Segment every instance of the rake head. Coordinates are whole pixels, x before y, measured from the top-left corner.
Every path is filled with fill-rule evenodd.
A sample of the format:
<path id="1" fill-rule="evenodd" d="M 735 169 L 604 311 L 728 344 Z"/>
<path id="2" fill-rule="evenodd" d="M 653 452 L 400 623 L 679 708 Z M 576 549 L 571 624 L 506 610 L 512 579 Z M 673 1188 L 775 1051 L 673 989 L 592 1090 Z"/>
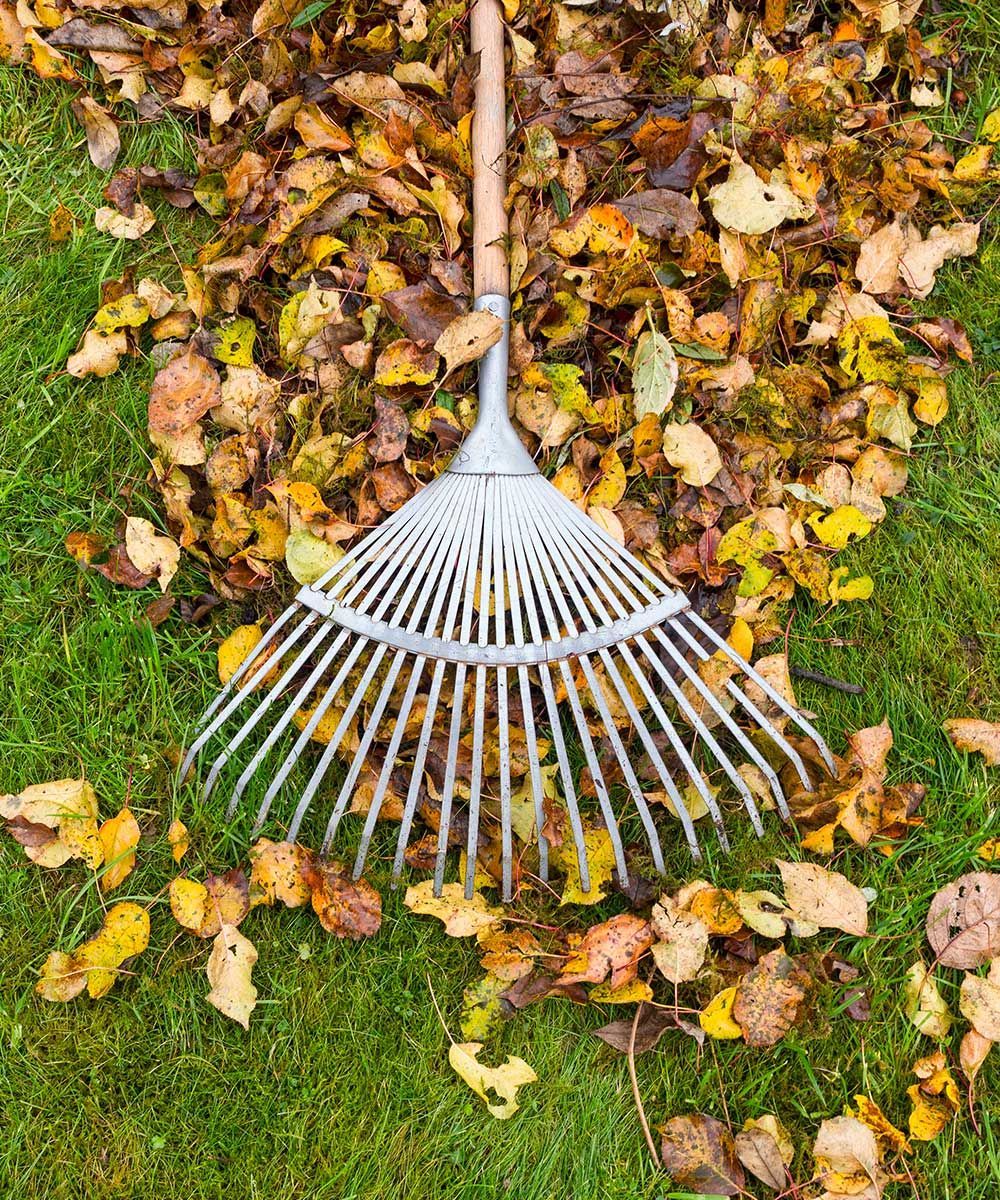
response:
<path id="1" fill-rule="evenodd" d="M 388 794 L 400 823 L 392 872 L 399 876 L 417 809 L 437 828 L 434 889 L 442 888 L 448 845 L 465 842 L 465 892 L 471 895 L 483 823 L 498 824 L 503 897 L 513 892 L 512 745 L 524 750 L 519 760 L 531 799 L 540 877 L 549 874 L 542 758 L 553 756 L 585 891 L 590 888 L 581 806 L 584 791 L 594 797 L 611 839 L 619 878 L 627 881 L 628 869 L 612 791 L 625 793 L 642 823 L 657 870 L 664 871 L 662 845 L 635 765 L 642 751 L 680 821 L 692 856 L 701 857 L 694 823 L 682 791 L 704 802 L 723 848 L 729 844 L 711 775 L 726 775 L 759 836 L 762 828 L 755 797 L 724 744 L 760 770 L 783 817 L 789 812 L 773 762 L 784 755 L 805 787 L 810 785 L 804 762 L 781 728 L 789 724 L 811 739 L 831 770 L 830 753 L 813 726 L 694 612 L 684 594 L 670 587 L 547 483 L 521 447 L 516 473 L 483 473 L 467 454 L 346 554 L 324 578 L 305 588 L 254 649 L 205 715 L 181 771 L 231 722 L 241 721 L 208 771 L 204 793 L 211 793 L 231 760 L 278 704 L 285 706 L 235 782 L 229 807 L 232 814 L 251 779 L 294 722 L 300 731 L 271 780 L 255 818 L 257 832 L 322 722 L 326 742 L 290 817 L 286 835 L 292 841 L 339 753 L 346 765 L 322 841 L 325 854 L 351 806 L 363 768 L 373 768 L 378 777 L 365 817 L 353 872 L 359 876 Z M 736 721 L 738 713 L 772 744 L 767 756 Z M 572 768 L 581 750 L 589 784 Z"/>

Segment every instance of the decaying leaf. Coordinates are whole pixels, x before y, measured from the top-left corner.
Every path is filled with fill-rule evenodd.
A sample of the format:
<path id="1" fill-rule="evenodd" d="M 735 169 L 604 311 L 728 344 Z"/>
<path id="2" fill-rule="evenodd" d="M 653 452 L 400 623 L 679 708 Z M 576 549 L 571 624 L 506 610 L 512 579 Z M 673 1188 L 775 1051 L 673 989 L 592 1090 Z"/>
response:
<path id="1" fill-rule="evenodd" d="M 52 833 L 40 839 L 21 840 L 28 857 L 39 865 L 52 868 L 61 866 L 72 858 L 81 858 L 89 866 L 96 869 L 103 860 L 103 850 L 97 826 L 97 798 L 91 785 L 84 779 L 64 779 L 47 783 L 31 785 L 18 794 L 0 796 L 0 814 L 8 823 L 8 829 L 14 832 L 18 826 L 28 825 L 41 828 Z"/>
<path id="2" fill-rule="evenodd" d="M 504 1120 L 512 1116 L 519 1108 L 517 1094 L 520 1087 L 537 1081 L 537 1076 L 530 1066 L 519 1057 L 509 1055 L 501 1066 L 492 1068 L 478 1062 L 478 1056 L 483 1047 L 479 1042 L 452 1043 L 449 1052 L 449 1061 L 453 1069 L 486 1104 L 488 1111 L 498 1119 Z M 490 1093 L 495 1093 L 501 1103 L 491 1100 Z"/>
<path id="3" fill-rule="evenodd" d="M 867 932 L 867 901 L 861 891 L 841 874 L 828 871 L 814 863 L 794 863 L 780 860 L 776 863 L 780 871 L 786 896 L 790 907 L 804 919 L 822 928 L 839 929 L 855 936 L 864 936 Z"/>
<path id="4" fill-rule="evenodd" d="M 489 348 L 499 342 L 503 332 L 503 322 L 491 312 L 481 310 L 465 314 L 451 321 L 434 343 L 434 351 L 445 359 L 445 375 L 449 374 L 458 367 L 477 360 L 483 356 Z"/>
<path id="5" fill-rule="evenodd" d="M 943 728 L 951 740 L 961 750 L 980 753 L 988 765 L 1000 765 L 1000 723 L 980 720 L 972 718 L 958 718 L 944 721 Z"/>
<path id="6" fill-rule="evenodd" d="M 661 1155 L 664 1167 L 676 1185 L 697 1193 L 730 1196 L 743 1192 L 745 1176 L 732 1135 L 723 1123 L 710 1116 L 696 1114 L 671 1118 L 661 1128 Z"/>
<path id="7" fill-rule="evenodd" d="M 972 872 L 957 879 L 938 892 L 931 901 L 926 924 L 927 936 L 938 962 L 944 966 L 973 969 L 1000 955 L 1000 874 L 985 872 Z"/>
<path id="8" fill-rule="evenodd" d="M 250 849 L 251 872 L 249 882 L 249 902 L 251 908 L 261 904 L 271 906 L 278 902 L 291 909 L 309 903 L 311 896 L 311 888 L 301 872 L 312 860 L 312 852 L 298 843 L 282 842 L 276 843 L 261 837 Z"/>
<path id="9" fill-rule="evenodd" d="M 248 1029 L 250 1017 L 257 1003 L 257 989 L 251 981 L 252 969 L 258 958 L 258 953 L 252 942 L 231 925 L 223 924 L 214 940 L 212 950 L 205 967 L 211 988 L 205 999 L 223 1014 Z"/>
<path id="10" fill-rule="evenodd" d="M 919 1031 L 940 1041 L 947 1037 L 952 1023 L 952 1016 L 932 974 L 922 961 L 917 961 L 908 969 L 904 993 L 906 1014 Z"/>
<path id="11" fill-rule="evenodd" d="M 70 954 L 54 950 L 47 958 L 35 991 L 45 999 L 63 1002 L 68 1001 L 86 989 L 91 998 L 100 998 L 112 988 L 127 961 L 145 950 L 149 942 L 150 925 L 148 912 L 136 903 L 119 901 L 106 912 L 101 929 Z"/>
<path id="12" fill-rule="evenodd" d="M 310 858 L 300 867 L 302 877 L 310 889 L 312 906 L 325 930 L 340 938 L 356 940 L 374 935 L 380 928 L 382 919 L 381 896 L 365 879 L 352 879 L 349 872 L 340 864 L 332 860 L 314 860 Z"/>
<path id="13" fill-rule="evenodd" d="M 441 897 L 433 896 L 433 880 L 426 880 L 407 888 L 404 900 L 405 906 L 413 911 L 438 917 L 444 924 L 446 933 L 453 937 L 465 937 L 479 934 L 483 930 L 491 929 L 503 920 L 502 910 L 490 906 L 479 892 L 474 893 L 471 899 L 466 899 L 463 886 L 456 883 L 443 885 Z"/>
<path id="14" fill-rule="evenodd" d="M 794 1145 L 789 1134 L 777 1117 L 771 1114 L 760 1118 L 748 1120 L 735 1138 L 735 1151 L 743 1167 L 764 1184 L 775 1191 L 782 1191 L 786 1188 L 794 1155 Z"/>
<path id="15" fill-rule="evenodd" d="M 961 1107 L 957 1086 L 947 1066 L 943 1053 L 939 1051 L 914 1063 L 913 1071 L 919 1081 L 906 1090 L 913 1106 L 909 1119 L 909 1137 L 919 1141 L 931 1141 L 944 1130 Z"/>
<path id="16" fill-rule="evenodd" d="M 739 984 L 732 1008 L 732 1016 L 740 1028 L 747 1043 L 752 1046 L 764 1047 L 776 1044 L 799 1019 L 805 1001 L 812 988 L 812 978 L 797 960 L 778 947 L 763 956 Z"/>
<path id="17" fill-rule="evenodd" d="M 168 830 L 168 842 L 171 848 L 171 853 L 175 863 L 180 863 L 190 846 L 190 840 L 187 828 L 183 822 L 176 818 L 171 823 Z"/>

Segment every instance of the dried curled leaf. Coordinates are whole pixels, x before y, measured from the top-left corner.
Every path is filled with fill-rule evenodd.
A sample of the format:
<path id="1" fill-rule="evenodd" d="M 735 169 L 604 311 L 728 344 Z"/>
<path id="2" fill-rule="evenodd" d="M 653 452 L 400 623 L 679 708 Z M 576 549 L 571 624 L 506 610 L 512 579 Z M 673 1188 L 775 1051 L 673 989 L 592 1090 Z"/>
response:
<path id="1" fill-rule="evenodd" d="M 214 941 L 212 951 L 205 966 L 211 989 L 205 999 L 223 1014 L 248 1029 L 250 1017 L 257 1003 L 257 989 L 251 981 L 252 969 L 258 958 L 258 953 L 252 942 L 231 925 L 223 924 Z"/>

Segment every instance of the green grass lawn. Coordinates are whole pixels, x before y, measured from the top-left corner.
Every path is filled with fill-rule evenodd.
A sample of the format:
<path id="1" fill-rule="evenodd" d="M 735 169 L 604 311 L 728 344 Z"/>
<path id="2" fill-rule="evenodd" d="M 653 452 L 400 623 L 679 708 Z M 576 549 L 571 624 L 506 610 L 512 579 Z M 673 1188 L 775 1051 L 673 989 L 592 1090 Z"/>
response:
<path id="1" fill-rule="evenodd" d="M 240 615 L 230 605 L 215 627 L 194 629 L 173 619 L 156 631 L 138 619 L 153 593 L 132 593 L 78 570 L 62 546 L 71 529 L 110 530 L 120 513 L 156 514 L 146 489 L 145 406 L 150 364 L 139 362 L 106 381 L 77 381 L 58 373 L 99 302 L 99 283 L 125 268 L 171 277 L 205 229 L 153 201 L 162 221 L 139 245 L 99 237 L 88 224 L 105 180 L 89 162 L 64 89 L 9 70 L 0 75 L 0 314 L 0 629 L 0 789 L 85 772 L 110 816 L 127 796 L 144 829 L 139 868 L 114 897 L 152 902 L 152 945 L 107 999 L 57 1006 L 37 999 L 32 988 L 44 956 L 99 925 L 101 902 L 80 865 L 49 873 L 29 864 L 11 839 L 0 840 L 0 1198 L 135 1197 L 374 1200 L 416 1197 L 610 1200 L 669 1196 L 666 1177 L 651 1168 L 636 1119 L 625 1064 L 588 1033 L 612 1015 L 550 1000 L 509 1021 L 489 1050 L 490 1062 L 512 1052 L 528 1060 L 539 1076 L 512 1122 L 498 1124 L 452 1073 L 428 983 L 456 1034 L 461 991 L 478 974 L 474 952 L 408 911 L 386 887 L 384 930 L 374 940 L 348 945 L 324 935 L 310 913 L 256 910 L 243 927 L 261 951 L 255 977 L 262 998 L 248 1034 L 204 1003 L 207 945 L 179 935 L 161 891 L 173 872 L 164 831 L 175 814 L 192 827 L 194 864 L 223 867 L 238 862 L 243 844 L 224 825 L 221 800 L 199 808 L 191 790 L 175 797 L 165 753 L 183 739 L 214 686 L 214 645 Z M 979 361 L 953 378 L 951 415 L 914 448 L 910 483 L 883 526 L 850 554 L 851 565 L 875 577 L 873 600 L 824 613 L 800 602 L 791 631 L 792 661 L 865 685 L 860 698 L 801 683 L 798 694 L 838 750 L 845 731 L 888 718 L 895 732 L 894 779 L 927 784 L 926 823 L 892 859 L 850 850 L 836 864 L 856 882 L 877 889 L 870 939 L 838 938 L 837 951 L 861 967 L 874 997 L 871 1021 L 855 1025 L 823 1001 L 811 1022 L 769 1052 L 669 1035 L 637 1067 L 650 1121 L 699 1110 L 733 1122 L 776 1111 L 797 1137 L 801 1177 L 818 1124 L 863 1091 L 905 1126 L 911 1063 L 933 1048 L 901 1015 L 901 979 L 920 949 L 927 902 L 939 887 L 976 863 L 974 849 L 990 831 L 1000 790 L 980 761 L 955 753 L 939 731 L 948 716 L 1000 717 L 998 466 L 1000 462 L 1000 244 L 993 241 L 976 261 L 950 265 L 928 307 L 965 322 Z M 994 1200 L 1000 1168 L 997 1094 L 1000 1066 L 995 1051 L 979 1079 L 979 1132 L 966 1116 L 910 1160 L 920 1200 Z M 773 823 L 763 845 L 745 837 L 729 859 L 711 859 L 704 870 L 726 887 L 774 882 L 768 859 L 786 847 Z M 185 164 L 184 135 L 168 121 L 122 128 L 128 163 Z M 88 223 L 62 246 L 48 241 L 48 215 L 60 200 Z M 670 858 L 673 887 L 694 872 L 679 848 Z M 192 595 L 206 584 L 189 563 L 177 590 Z M 945 972 L 945 996 L 957 1008 L 957 974 Z M 996 103 L 985 75 L 977 105 Z"/>

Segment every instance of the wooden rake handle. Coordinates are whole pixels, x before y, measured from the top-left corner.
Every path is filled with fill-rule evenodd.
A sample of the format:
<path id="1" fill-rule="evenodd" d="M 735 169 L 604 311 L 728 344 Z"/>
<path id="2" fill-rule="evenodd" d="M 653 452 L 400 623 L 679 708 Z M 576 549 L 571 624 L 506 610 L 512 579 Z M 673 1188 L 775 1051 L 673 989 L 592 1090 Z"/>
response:
<path id="1" fill-rule="evenodd" d="M 475 86 L 475 106 L 472 129 L 473 193 L 473 270 L 475 299 L 488 293 L 508 297 L 509 283 L 506 243 L 508 228 L 504 204 L 506 192 L 506 118 L 503 17 L 499 0 L 472 0 L 471 19 L 471 50 L 479 53 L 479 71 Z"/>

